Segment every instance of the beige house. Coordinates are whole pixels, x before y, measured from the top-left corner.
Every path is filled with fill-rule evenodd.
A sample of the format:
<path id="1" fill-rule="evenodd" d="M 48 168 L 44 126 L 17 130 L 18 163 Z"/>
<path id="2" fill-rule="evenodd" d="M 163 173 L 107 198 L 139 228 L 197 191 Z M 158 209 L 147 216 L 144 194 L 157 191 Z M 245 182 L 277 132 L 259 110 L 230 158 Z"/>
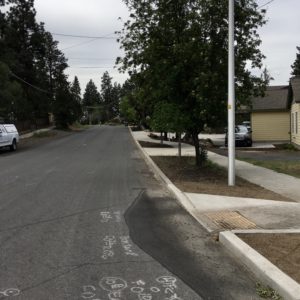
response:
<path id="1" fill-rule="evenodd" d="M 292 100 L 291 109 L 291 142 L 295 145 L 300 147 L 300 95 L 300 76 L 291 79 L 291 85 L 290 83 L 291 89 L 291 96 Z"/>
<path id="2" fill-rule="evenodd" d="M 252 100 L 251 122 L 252 130 L 252 138 L 254 142 L 289 142 L 291 137 L 290 136 L 291 126 L 290 128 L 291 118 L 289 100 L 289 86 L 271 86 L 267 88 L 264 97 L 257 97 Z M 300 131 L 299 133 L 299 143 L 300 141 Z M 300 112 L 300 107 L 297 108 Z"/>

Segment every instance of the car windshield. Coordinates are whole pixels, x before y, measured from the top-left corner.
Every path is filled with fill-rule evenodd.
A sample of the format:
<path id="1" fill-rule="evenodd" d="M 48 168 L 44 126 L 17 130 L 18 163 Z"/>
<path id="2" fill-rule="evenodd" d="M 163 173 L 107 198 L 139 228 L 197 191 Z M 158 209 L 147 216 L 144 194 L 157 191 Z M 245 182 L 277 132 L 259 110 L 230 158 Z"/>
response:
<path id="1" fill-rule="evenodd" d="M 237 132 L 243 133 L 247 133 L 248 131 L 247 127 L 245 126 L 243 126 L 239 125 L 238 127 L 237 125 L 237 130 L 238 128 Z"/>

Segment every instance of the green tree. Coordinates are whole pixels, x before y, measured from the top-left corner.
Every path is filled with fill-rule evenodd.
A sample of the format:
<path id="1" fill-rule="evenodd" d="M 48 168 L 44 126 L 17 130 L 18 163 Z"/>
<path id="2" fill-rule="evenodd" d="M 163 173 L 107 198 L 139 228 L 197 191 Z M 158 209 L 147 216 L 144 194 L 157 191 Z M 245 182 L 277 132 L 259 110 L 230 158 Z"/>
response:
<path id="1" fill-rule="evenodd" d="M 51 33 L 45 31 L 43 23 L 36 23 L 36 12 L 34 6 L 34 0 L 8 0 L 7 13 L 0 15 L 0 43 L 1 47 L 0 60 L 6 63 L 13 78 L 19 80 L 23 90 L 23 100 L 19 107 L 15 108 L 18 112 L 17 117 L 18 120 L 30 120 L 35 123 L 38 118 L 48 118 L 48 114 L 53 107 L 55 97 L 61 78 L 65 78 L 64 71 L 67 67 L 67 61 L 63 54 L 58 48 L 58 42 L 53 40 Z"/>
<path id="2" fill-rule="evenodd" d="M 300 47 L 296 47 L 298 52 L 296 55 L 296 59 L 292 66 L 290 67 L 292 67 L 292 71 L 291 75 L 296 76 L 300 76 Z"/>
<path id="3" fill-rule="evenodd" d="M 118 116 L 119 112 L 119 106 L 121 91 L 121 87 L 120 85 L 116 83 L 112 84 L 112 76 L 111 78 L 109 74 L 106 70 L 103 74 L 103 75 L 101 79 L 101 99 L 103 106 L 105 114 L 105 121 L 111 120 L 117 116 Z"/>
<path id="4" fill-rule="evenodd" d="M 0 50 L 1 48 L 0 57 L 0 61 L 2 58 L 3 53 L 5 50 L 4 46 L 5 48 L 4 37 L 3 39 L 6 25 L 6 20 L 5 15 L 0 9 Z M 0 7 L 5 5 L 5 4 L 4 0 L 1 0 L 0 3 Z"/>
<path id="5" fill-rule="evenodd" d="M 63 75 L 66 68 L 68 67 L 67 60 L 62 52 L 58 48 L 58 42 L 53 39 L 52 35 L 48 32 L 44 32 L 41 26 L 41 34 L 43 39 L 42 43 L 44 49 L 42 51 L 43 59 L 39 58 L 44 64 L 45 71 L 47 78 L 47 82 L 50 90 L 52 94 L 55 94 L 57 86 L 61 83 L 59 82 L 64 75 Z"/>
<path id="6" fill-rule="evenodd" d="M 77 76 L 75 76 L 73 82 L 71 86 L 71 91 L 74 96 L 76 100 L 79 104 L 82 102 L 81 94 L 81 90 L 79 81 Z"/>
<path id="7" fill-rule="evenodd" d="M 0 1 L 1 6 L 8 4 L 6 8 L 6 13 L 0 12 L 0 60 L 4 63 L 0 67 L 1 77 L 3 80 L 1 84 L 1 114 L 5 114 L 9 119 L 13 115 L 14 119 L 20 121 L 29 120 L 37 125 L 38 118 L 48 119 L 49 112 L 53 111 L 58 127 L 65 127 L 72 122 L 80 117 L 81 111 L 80 102 L 78 98 L 81 94 L 77 92 L 78 85 L 75 89 L 71 88 L 64 71 L 68 67 L 66 59 L 64 55 L 58 48 L 58 42 L 54 40 L 51 34 L 45 30 L 43 23 L 37 23 L 36 18 L 36 12 L 34 6 L 34 0 L 10 0 L 6 1 Z"/>
<path id="8" fill-rule="evenodd" d="M 6 26 L 4 36 L 4 41 L 6 45 L 5 50 L 3 54 L 4 60 L 8 65 L 11 71 L 25 81 L 33 85 L 41 86 L 35 67 L 35 48 L 36 44 L 33 41 L 37 28 L 37 24 L 35 18 L 36 13 L 33 0 L 9 0 L 8 2 L 10 5 L 6 17 Z M 44 103 L 39 92 L 28 85 L 22 83 L 22 87 L 24 91 L 24 97 L 26 102 L 25 109 L 26 118 L 35 121 L 43 115 L 48 114 L 44 109 Z M 21 118 L 20 114 L 17 118 Z"/>
<path id="9" fill-rule="evenodd" d="M 21 86 L 18 82 L 10 80 L 10 72 L 8 66 L 0 61 L 0 116 L 10 122 L 14 122 L 17 117 L 18 116 L 22 115 L 22 111 L 24 103 L 23 100 L 23 91 Z"/>
<path id="10" fill-rule="evenodd" d="M 123 108 L 122 102 L 125 100 L 133 113 L 134 110 L 135 118 L 134 122 L 139 124 L 141 126 L 148 128 L 149 124 L 148 120 L 151 115 L 153 110 L 152 105 L 150 101 L 146 91 L 142 83 L 144 82 L 143 78 L 140 74 L 136 74 L 131 76 L 131 78 L 126 80 L 122 87 L 121 91 L 120 104 Z"/>
<path id="11" fill-rule="evenodd" d="M 58 79 L 59 84 L 57 85 L 56 90 L 55 98 L 53 104 L 53 111 L 55 122 L 57 128 L 65 129 L 79 118 L 80 114 L 79 105 L 71 91 L 71 87 L 69 82 L 67 81 L 65 75 Z"/>
<path id="12" fill-rule="evenodd" d="M 227 61 L 228 53 L 228 9 L 223 0 L 158 0 L 152 1 L 124 0 L 131 11 L 130 20 L 126 22 L 120 36 L 121 47 L 126 55 L 116 61 L 121 65 L 120 69 L 128 72 L 134 79 L 138 78 L 138 82 L 144 98 L 153 113 L 156 104 L 164 101 L 176 105 L 185 117 L 185 131 L 192 135 L 195 148 L 197 165 L 201 165 L 201 154 L 198 136 L 205 126 L 212 127 L 225 126 L 227 113 L 227 73 L 228 65 Z M 263 90 L 264 83 L 260 77 L 254 77 L 246 67 L 247 62 L 251 61 L 253 68 L 261 68 L 264 55 L 259 51 L 260 39 L 256 29 L 265 23 L 264 15 L 265 11 L 258 9 L 257 3 L 253 0 L 236 1 L 235 37 L 236 41 L 236 90 L 239 103 L 246 103 L 250 96 Z"/>
<path id="13" fill-rule="evenodd" d="M 128 97 L 124 96 L 121 100 L 120 105 L 120 114 L 122 118 L 126 121 L 131 123 L 135 123 L 137 120 L 137 113 L 135 109 L 130 103 L 130 101 Z"/>
<path id="14" fill-rule="evenodd" d="M 83 97 L 82 103 L 84 112 L 86 116 L 89 120 L 90 125 L 91 124 L 93 116 L 93 112 L 97 113 L 97 116 L 98 114 L 100 119 L 101 119 L 102 111 L 100 108 L 101 104 L 100 98 L 101 100 L 100 94 L 95 84 L 92 79 L 87 83 Z"/>
<path id="15" fill-rule="evenodd" d="M 79 81 L 77 76 L 75 76 L 70 88 L 70 91 L 72 95 L 73 99 L 74 107 L 75 112 L 76 110 L 77 121 L 81 117 L 83 113 L 82 106 L 81 90 Z"/>
<path id="16" fill-rule="evenodd" d="M 87 107 L 91 106 L 95 106 L 100 104 L 100 95 L 96 86 L 92 79 L 87 83 L 86 88 L 83 97 L 83 105 Z"/>

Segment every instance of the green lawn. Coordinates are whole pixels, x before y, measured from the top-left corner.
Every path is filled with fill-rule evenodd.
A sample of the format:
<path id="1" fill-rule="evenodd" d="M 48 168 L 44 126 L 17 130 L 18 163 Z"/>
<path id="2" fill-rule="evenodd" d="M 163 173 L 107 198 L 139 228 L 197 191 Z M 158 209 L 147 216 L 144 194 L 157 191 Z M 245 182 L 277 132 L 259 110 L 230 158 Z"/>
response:
<path id="1" fill-rule="evenodd" d="M 239 158 L 237 159 L 242 160 L 253 164 L 259 166 L 267 168 L 275 171 L 281 173 L 287 174 L 296 177 L 300 178 L 300 160 L 293 160 L 289 161 L 283 160 L 258 160 L 251 158 Z"/>

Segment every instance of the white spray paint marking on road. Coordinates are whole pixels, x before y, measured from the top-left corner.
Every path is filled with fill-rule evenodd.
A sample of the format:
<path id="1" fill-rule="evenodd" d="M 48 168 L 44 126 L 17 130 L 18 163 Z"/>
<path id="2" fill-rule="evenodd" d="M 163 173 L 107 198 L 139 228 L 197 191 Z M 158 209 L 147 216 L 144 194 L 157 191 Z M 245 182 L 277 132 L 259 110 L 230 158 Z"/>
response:
<path id="1" fill-rule="evenodd" d="M 130 238 L 129 236 L 120 236 L 120 239 L 121 243 L 126 255 L 131 256 L 140 256 L 132 250 L 133 246 L 131 243 Z"/>
<path id="2" fill-rule="evenodd" d="M 138 253 L 134 252 L 133 247 L 134 247 L 131 242 L 129 236 L 123 236 L 117 237 L 113 235 L 108 235 L 103 238 L 102 256 L 101 256 L 105 261 L 109 258 L 113 258 L 115 256 L 116 246 L 120 246 L 125 256 L 133 256 L 138 257 L 139 255 Z"/>
<path id="3" fill-rule="evenodd" d="M 103 277 L 99 283 L 100 287 L 104 290 L 108 292 L 108 296 L 110 300 L 115 300 L 122 299 L 122 291 L 127 288 L 127 282 L 124 280 L 120 278 L 116 277 Z"/>
<path id="4" fill-rule="evenodd" d="M 9 288 L 3 291 L 0 290 L 0 295 L 4 296 L 5 297 L 12 297 L 17 296 L 19 295 L 21 291 L 19 289 L 15 288 Z"/>
<path id="5" fill-rule="evenodd" d="M 120 211 L 112 211 L 114 212 L 108 211 L 103 211 L 101 212 L 100 213 L 101 219 L 101 223 L 108 223 L 110 222 L 121 223 L 122 219 L 122 216 Z"/>
<path id="6" fill-rule="evenodd" d="M 95 298 L 96 296 L 96 287 L 92 286 L 93 285 L 89 285 L 87 286 L 83 286 L 83 291 L 81 295 L 81 298 L 85 299 L 96 300 L 102 300 L 99 298 Z"/>
<path id="7" fill-rule="evenodd" d="M 120 223 L 122 220 L 122 215 L 120 211 L 114 211 L 113 213 L 115 217 L 115 221 L 118 223 Z"/>
<path id="8" fill-rule="evenodd" d="M 103 247 L 103 251 L 102 258 L 105 260 L 113 257 L 115 253 L 114 252 L 113 247 L 117 242 L 115 236 L 105 236 L 103 240 L 104 244 Z"/>
<path id="9" fill-rule="evenodd" d="M 102 219 L 101 218 L 101 223 L 108 223 L 112 218 L 111 213 L 107 211 L 102 211 L 104 212 L 100 212 L 100 215 Z"/>
<path id="10" fill-rule="evenodd" d="M 115 300 L 127 299 L 134 300 L 132 299 L 141 300 L 183 300 L 183 298 L 179 297 L 177 293 L 178 288 L 176 284 L 177 279 L 171 276 L 161 276 L 155 279 L 156 285 L 149 285 L 144 279 L 140 279 L 133 281 L 129 284 L 126 280 L 120 277 L 110 277 L 103 277 L 99 282 L 99 289 L 92 285 L 87 285 L 83 286 L 82 290 L 81 299 L 100 300 L 104 299 Z"/>
<path id="11" fill-rule="evenodd" d="M 162 276 L 156 279 L 156 281 L 162 285 L 164 289 L 164 293 L 170 295 L 170 297 L 168 298 L 165 299 L 167 300 L 181 300 L 181 298 L 177 296 L 176 291 L 177 287 L 176 283 L 177 279 L 171 276 Z"/>

